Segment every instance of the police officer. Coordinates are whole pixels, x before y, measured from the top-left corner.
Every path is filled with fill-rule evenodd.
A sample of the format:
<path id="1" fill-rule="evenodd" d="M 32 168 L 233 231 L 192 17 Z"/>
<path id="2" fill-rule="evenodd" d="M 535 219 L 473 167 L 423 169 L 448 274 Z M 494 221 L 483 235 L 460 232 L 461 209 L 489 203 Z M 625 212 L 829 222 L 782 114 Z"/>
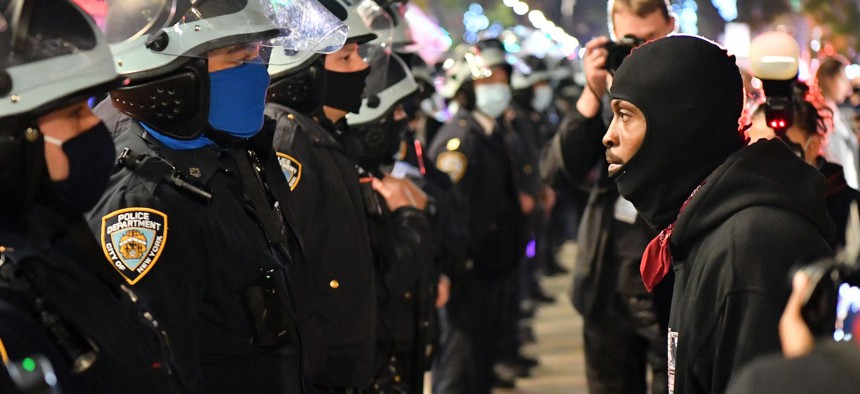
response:
<path id="1" fill-rule="evenodd" d="M 377 331 L 376 272 L 363 193 L 370 184 L 360 184 L 355 161 L 346 154 L 335 137 L 339 132 L 333 122 L 342 119 L 348 109 L 360 106 L 367 66 L 357 51 L 358 45 L 376 37 L 358 14 L 359 5 L 364 9 L 377 8 L 370 0 L 354 5 L 339 1 L 326 2 L 326 6 L 349 25 L 349 35 L 343 48 L 332 54 L 301 54 L 287 62 L 272 64 L 268 68 L 273 79 L 268 92 L 267 115 L 276 121 L 275 147 L 280 165 L 297 206 L 302 206 L 297 212 L 296 228 L 304 237 L 305 252 L 312 267 L 311 287 L 316 300 L 312 312 L 318 319 L 319 327 L 326 340 L 322 368 L 311 379 L 315 389 L 324 392 L 357 393 L 370 387 L 376 373 L 375 354 Z M 335 108 L 345 108 L 338 118 L 328 118 L 323 105 L 331 111 Z M 331 64 L 344 64 L 349 68 L 339 71 L 328 71 Z"/>
<path id="2" fill-rule="evenodd" d="M 524 299 L 546 302 L 554 302 L 553 298 L 546 295 L 540 288 L 538 280 L 540 272 L 539 267 L 547 268 L 547 261 L 554 261 L 554 252 L 548 245 L 547 228 L 549 215 L 552 211 L 555 203 L 555 191 L 543 182 L 538 169 L 541 149 L 552 136 L 555 130 L 551 127 L 546 115 L 553 102 L 553 92 L 550 82 L 550 74 L 544 60 L 534 55 L 527 55 L 521 62 L 527 67 L 514 71 L 511 81 L 513 92 L 513 104 L 510 112 L 515 131 L 519 138 L 524 156 L 523 164 L 520 169 L 524 182 L 525 190 L 535 197 L 536 207 L 530 218 L 531 229 L 534 235 L 534 254 L 524 266 L 525 270 L 523 294 Z"/>
<path id="3" fill-rule="evenodd" d="M 142 305 L 132 289 L 111 276 L 101 251 L 82 219 L 82 213 L 93 206 L 106 185 L 114 159 L 113 145 L 107 129 L 86 105 L 86 97 L 120 86 L 107 41 L 87 14 L 69 1 L 4 1 L 0 1 L 0 100 L 0 294 L 0 393 L 49 392 L 77 393 L 86 392 L 169 393 L 181 388 L 170 375 L 178 372 L 171 356 L 171 347 L 159 327 L 157 317 Z M 128 3 L 148 16 L 146 22 L 154 24 L 167 11 L 156 4 Z M 118 42 L 147 31 L 128 29 L 110 38 Z M 56 28 L 59 16 L 63 29 Z"/>
<path id="4" fill-rule="evenodd" d="M 485 393 L 490 391 L 492 383 L 492 366 L 497 360 L 497 349 L 504 330 L 511 327 L 505 316 L 511 309 L 511 285 L 524 244 L 522 232 L 523 218 L 518 192 L 514 183 L 512 158 L 505 141 L 505 134 L 512 132 L 501 118 L 510 103 L 511 93 L 508 83 L 510 68 L 505 61 L 501 44 L 496 40 L 480 43 L 461 51 L 454 66 L 449 71 L 449 78 L 441 93 L 457 102 L 460 108 L 454 117 L 440 129 L 430 147 L 429 154 L 439 169 L 447 173 L 455 184 L 452 192 L 462 194 L 468 207 L 468 226 L 467 266 L 469 271 L 461 280 L 453 282 L 451 298 L 446 308 L 448 329 L 434 373 L 434 390 L 445 392 Z"/>
<path id="5" fill-rule="evenodd" d="M 423 389 L 423 376 L 427 362 L 426 346 L 432 346 L 430 326 L 437 280 L 434 267 L 434 239 L 425 207 L 427 198 L 410 177 L 407 168 L 395 164 L 395 156 L 404 149 L 402 142 L 410 121 L 403 105 L 417 92 L 418 86 L 404 61 L 395 54 L 388 54 L 384 48 L 370 47 L 366 56 L 371 66 L 361 108 L 357 114 L 349 113 L 346 117 L 349 130 L 339 138 L 347 153 L 374 176 L 375 189 L 384 197 L 393 193 L 394 189 L 385 182 L 406 186 L 406 196 L 416 201 L 402 207 L 382 206 L 381 214 L 371 213 L 372 241 L 381 258 L 380 271 L 384 292 L 380 292 L 380 312 L 379 352 L 389 357 L 387 368 L 395 371 L 388 392 L 420 393 Z"/>
<path id="6" fill-rule="evenodd" d="M 301 373 L 313 372 L 318 342 L 309 311 L 311 297 L 303 287 L 308 281 L 289 190 L 272 149 L 273 124 L 264 120 L 265 94 L 269 81 L 265 63 L 275 42 L 293 51 L 309 48 L 332 48 L 311 31 L 343 32 L 342 23 L 317 3 L 221 1 L 181 2 L 170 25 L 140 46 L 116 49 L 116 64 L 131 83 L 115 92 L 96 109 L 113 130 L 119 158 L 108 190 L 88 216 L 91 227 L 102 244 L 108 265 L 137 292 L 139 299 L 162 316 L 161 325 L 171 338 L 184 383 L 196 392 L 302 393 Z M 289 15 L 301 15 L 315 26 L 277 24 Z M 107 19 L 108 30 L 121 27 L 133 13 Z"/>
<path id="7" fill-rule="evenodd" d="M 362 21 L 387 17 L 372 1 L 350 4 L 338 2 L 330 7 L 339 6 L 351 30 L 347 43 L 339 52 L 308 61 L 308 66 L 285 70 L 269 67 L 275 73 L 269 93 L 270 101 L 268 113 L 279 122 L 275 145 L 284 171 L 303 207 L 300 216 L 300 228 L 306 229 L 308 253 L 315 256 L 315 287 L 320 301 L 315 312 L 325 318 L 326 337 L 331 339 L 326 350 L 326 367 L 314 379 L 317 388 L 326 392 L 390 391 L 406 380 L 398 369 L 390 327 L 378 313 L 380 305 L 386 305 L 389 298 L 387 273 L 398 264 L 388 258 L 389 242 L 399 244 L 404 240 L 423 239 L 411 235 L 421 231 L 426 221 L 414 208 L 423 204 L 421 191 L 404 181 L 391 178 L 375 179 L 370 172 L 374 166 L 346 149 L 344 139 L 351 134 L 344 119 L 348 112 L 358 112 L 362 105 L 361 93 L 370 70 L 358 51 L 360 44 L 377 36 Z M 395 211 L 391 222 L 395 229 L 385 234 L 378 233 L 374 222 L 386 216 L 388 210 Z M 320 96 L 290 95 L 301 90 L 322 92 Z M 405 259 L 411 258 L 411 251 L 395 256 Z M 379 63 L 383 77 L 388 71 Z"/>

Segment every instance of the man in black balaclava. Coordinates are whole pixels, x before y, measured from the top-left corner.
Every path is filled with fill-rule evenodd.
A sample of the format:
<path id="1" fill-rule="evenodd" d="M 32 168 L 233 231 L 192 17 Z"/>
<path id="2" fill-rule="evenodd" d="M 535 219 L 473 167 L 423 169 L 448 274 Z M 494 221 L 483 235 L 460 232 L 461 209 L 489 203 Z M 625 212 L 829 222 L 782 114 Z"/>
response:
<path id="1" fill-rule="evenodd" d="M 737 126 L 743 103 L 742 81 L 734 58 L 710 41 L 695 36 L 673 36 L 648 43 L 634 50 L 617 71 L 611 90 L 614 119 L 603 139 L 611 177 L 615 178 L 620 192 L 652 226 L 663 230 L 645 249 L 640 268 L 646 287 L 650 290 L 674 267 L 675 275 L 674 295 L 669 323 L 669 391 L 683 393 L 724 392 L 732 372 L 756 356 L 781 349 L 776 327 L 789 293 L 788 273 L 795 262 L 832 253 L 826 241 L 834 232 L 824 204 L 823 177 L 797 157 L 779 140 L 761 141 L 746 147 Z"/>

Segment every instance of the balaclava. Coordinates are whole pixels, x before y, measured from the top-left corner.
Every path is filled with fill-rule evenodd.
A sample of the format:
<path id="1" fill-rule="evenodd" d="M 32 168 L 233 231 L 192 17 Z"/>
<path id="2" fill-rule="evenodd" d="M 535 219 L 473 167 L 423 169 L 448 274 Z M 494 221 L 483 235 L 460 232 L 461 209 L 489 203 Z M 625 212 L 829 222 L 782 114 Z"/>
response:
<path id="1" fill-rule="evenodd" d="M 683 203 L 700 183 L 732 153 L 744 146 L 742 134 L 737 129 L 743 103 L 743 84 L 734 57 L 711 41 L 696 36 L 676 35 L 649 42 L 635 49 L 616 72 L 611 89 L 611 98 L 628 101 L 637 106 L 644 114 L 647 126 L 645 137 L 640 148 L 615 176 L 620 194 L 633 203 L 637 210 L 656 229 L 663 229 L 675 220 Z"/>

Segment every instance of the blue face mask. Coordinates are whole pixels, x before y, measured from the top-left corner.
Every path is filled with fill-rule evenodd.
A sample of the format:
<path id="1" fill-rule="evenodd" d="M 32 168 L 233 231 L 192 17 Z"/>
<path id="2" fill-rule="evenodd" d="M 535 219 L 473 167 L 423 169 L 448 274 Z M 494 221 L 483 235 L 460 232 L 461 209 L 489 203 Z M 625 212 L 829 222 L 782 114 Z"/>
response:
<path id="1" fill-rule="evenodd" d="M 257 63 L 245 63 L 239 66 L 215 72 L 210 73 L 210 102 L 209 123 L 215 129 L 237 137 L 247 138 L 255 135 L 261 128 L 263 124 L 267 89 L 270 81 L 266 65 Z"/>

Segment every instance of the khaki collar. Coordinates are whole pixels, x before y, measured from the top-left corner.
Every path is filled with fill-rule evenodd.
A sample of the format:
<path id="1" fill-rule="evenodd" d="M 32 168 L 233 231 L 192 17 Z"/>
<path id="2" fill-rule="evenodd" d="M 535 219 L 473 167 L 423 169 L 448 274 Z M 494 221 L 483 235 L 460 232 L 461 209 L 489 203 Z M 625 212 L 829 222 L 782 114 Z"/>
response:
<path id="1" fill-rule="evenodd" d="M 475 110 L 476 111 L 472 111 L 472 115 L 474 118 L 482 128 L 484 132 L 488 136 L 492 134 L 495 128 L 496 124 L 495 120 L 491 118 L 487 115 L 479 111 Z"/>

